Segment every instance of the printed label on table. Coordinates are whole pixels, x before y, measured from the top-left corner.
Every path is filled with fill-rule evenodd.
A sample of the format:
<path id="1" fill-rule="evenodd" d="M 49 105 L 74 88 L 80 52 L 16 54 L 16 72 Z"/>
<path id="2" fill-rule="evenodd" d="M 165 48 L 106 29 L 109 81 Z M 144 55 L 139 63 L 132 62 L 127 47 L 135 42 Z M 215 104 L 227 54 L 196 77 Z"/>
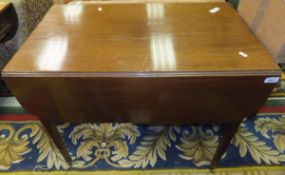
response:
<path id="1" fill-rule="evenodd" d="M 213 14 L 218 12 L 219 10 L 220 12 L 220 8 L 219 7 L 215 7 L 209 10 L 209 12 Z"/>
<path id="2" fill-rule="evenodd" d="M 269 78 L 265 78 L 264 83 L 270 84 L 271 83 L 277 83 L 279 81 L 280 77 L 267 77 Z"/>

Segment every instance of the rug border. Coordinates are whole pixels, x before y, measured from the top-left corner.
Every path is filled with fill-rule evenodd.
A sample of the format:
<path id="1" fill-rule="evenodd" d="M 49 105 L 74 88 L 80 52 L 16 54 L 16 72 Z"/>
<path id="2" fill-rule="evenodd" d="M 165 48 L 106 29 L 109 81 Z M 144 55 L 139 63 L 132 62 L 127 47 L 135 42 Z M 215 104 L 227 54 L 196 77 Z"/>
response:
<path id="1" fill-rule="evenodd" d="M 90 171 L 70 170 L 72 171 L 65 170 L 43 171 L 22 171 L 0 172 L 0 175 L 5 175 L 9 174 L 18 175 L 29 175 L 33 174 L 40 175 L 54 174 L 59 175 L 76 174 L 97 175 L 120 175 L 125 174 L 123 175 L 129 174 L 133 175 L 137 174 L 142 175 L 148 174 L 149 175 L 155 174 L 172 175 L 184 173 L 190 174 L 193 173 L 197 174 L 195 173 L 211 174 L 209 169 L 195 169 L 192 168 L 188 169 L 171 169 L 141 170 L 106 170 Z M 218 173 L 219 174 L 227 173 L 231 172 L 249 174 L 247 173 L 252 172 L 257 173 L 258 170 L 261 174 L 261 172 L 280 171 L 284 173 L 285 175 L 285 166 L 271 166 L 267 165 L 269 166 L 243 166 L 239 167 L 219 168 L 215 169 L 215 173 L 214 174 Z"/>

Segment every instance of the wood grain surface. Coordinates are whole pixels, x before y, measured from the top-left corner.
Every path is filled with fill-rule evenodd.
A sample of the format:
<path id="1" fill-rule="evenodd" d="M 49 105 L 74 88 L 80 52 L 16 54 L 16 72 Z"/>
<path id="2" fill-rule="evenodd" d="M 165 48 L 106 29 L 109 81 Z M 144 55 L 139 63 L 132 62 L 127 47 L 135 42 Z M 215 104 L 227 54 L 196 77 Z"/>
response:
<path id="1" fill-rule="evenodd" d="M 277 73 L 278 68 L 269 54 L 248 29 L 233 8 L 227 3 L 149 3 L 145 4 L 123 4 L 79 5 L 54 5 L 46 16 L 30 37 L 16 54 L 3 71 L 3 75 L 31 73 L 41 75 L 57 73 L 61 75 L 68 73 L 80 74 L 89 73 L 96 77 L 98 73 L 114 73 L 118 76 L 122 73 L 180 73 L 189 74 L 199 72 L 208 72 L 207 76 L 213 72 L 241 72 L 245 72 L 251 75 L 253 72 L 265 75 Z M 213 14 L 208 11 L 218 6 L 221 10 Z M 242 57 L 239 52 L 247 53 L 247 58 Z"/>
<path id="2" fill-rule="evenodd" d="M 141 4 L 67 5 L 55 5 L 49 12 L 34 32 L 8 64 L 3 71 L 3 76 L 13 93 L 27 110 L 50 122 L 66 121 L 71 122 L 85 122 L 89 121 L 112 122 L 159 123 L 223 123 L 239 121 L 243 118 L 254 114 L 262 105 L 271 91 L 275 83 L 267 84 L 263 82 L 267 77 L 279 76 L 280 72 L 278 67 L 264 48 L 246 27 L 232 7 L 225 3 L 149 3 Z M 213 13 L 208 12 L 215 7 L 219 7 L 220 11 Z M 239 51 L 246 53 L 247 57 L 240 56 Z"/>
<path id="3" fill-rule="evenodd" d="M 41 118 L 50 122 L 72 122 L 76 123 L 89 122 L 125 122 L 162 124 L 211 123 L 225 123 L 239 121 L 248 116 L 254 115 L 263 104 L 272 89 L 274 84 L 264 84 L 264 76 L 244 77 L 151 77 L 132 77 L 128 78 L 104 77 L 44 77 L 32 77 L 28 78 L 16 77 L 4 77 L 15 96 L 27 110 L 32 112 Z"/>

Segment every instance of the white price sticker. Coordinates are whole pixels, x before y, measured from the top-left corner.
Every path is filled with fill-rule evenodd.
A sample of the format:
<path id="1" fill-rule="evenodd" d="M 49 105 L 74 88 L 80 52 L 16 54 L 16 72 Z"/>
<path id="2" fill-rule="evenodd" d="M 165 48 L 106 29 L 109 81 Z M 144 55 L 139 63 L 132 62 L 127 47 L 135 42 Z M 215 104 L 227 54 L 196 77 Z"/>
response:
<path id="1" fill-rule="evenodd" d="M 280 77 L 267 77 L 269 78 L 265 78 L 264 83 L 268 84 L 272 83 L 276 83 L 279 82 Z"/>
<path id="2" fill-rule="evenodd" d="M 209 10 L 209 12 L 213 14 L 218 12 L 219 10 L 220 12 L 220 8 L 219 7 L 215 7 Z"/>

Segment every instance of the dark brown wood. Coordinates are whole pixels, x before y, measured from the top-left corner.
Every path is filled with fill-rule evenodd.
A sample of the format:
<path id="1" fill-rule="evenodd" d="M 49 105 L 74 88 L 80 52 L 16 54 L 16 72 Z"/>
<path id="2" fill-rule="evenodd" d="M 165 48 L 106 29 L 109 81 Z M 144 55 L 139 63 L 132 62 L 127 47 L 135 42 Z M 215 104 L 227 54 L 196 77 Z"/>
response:
<path id="1" fill-rule="evenodd" d="M 109 4 L 53 6 L 43 20 L 5 68 L 2 73 L 4 79 L 21 104 L 29 111 L 37 115 L 48 124 L 54 124 L 58 122 L 125 122 L 159 124 L 211 123 L 223 124 L 239 122 L 244 118 L 256 113 L 266 100 L 276 82 L 266 83 L 265 79 L 280 76 L 280 70 L 270 55 L 248 29 L 233 8 L 227 3 L 143 3 L 138 4 Z M 218 151 L 214 162 L 218 161 L 226 144 L 224 143 Z M 208 11 L 218 6 L 221 10 L 213 14 Z M 62 144 L 57 141 L 59 147 L 64 148 Z"/>
<path id="2" fill-rule="evenodd" d="M 190 77 L 195 73 L 199 75 L 212 75 L 212 73 L 238 75 L 245 72 L 251 75 L 257 73 L 265 75 L 277 73 L 278 67 L 264 47 L 250 31 L 230 4 L 226 3 L 142 3 L 138 4 L 112 4 L 66 5 L 54 5 L 14 57 L 4 69 L 4 75 L 14 73 L 35 75 L 44 77 L 48 74 L 59 74 L 63 76 L 67 74 L 80 75 L 84 76 L 88 73 L 94 76 L 98 76 L 103 73 L 113 74 L 122 73 L 140 76 L 144 73 L 154 72 L 153 76 L 162 76 L 156 73 L 176 74 L 181 72 Z M 208 11 L 215 7 L 219 7 L 220 11 L 214 14 Z M 239 55 L 240 51 L 247 53 L 249 57 L 245 58 Z"/>
<path id="3" fill-rule="evenodd" d="M 47 132 L 50 137 L 50 139 L 51 137 L 54 144 L 55 144 L 61 153 L 63 157 L 66 161 L 67 163 L 71 164 L 72 160 L 60 135 L 56 127 L 57 126 L 53 124 L 45 121 L 46 120 L 41 120 L 41 121 Z"/>
<path id="4" fill-rule="evenodd" d="M 219 145 L 217 149 L 211 162 L 210 168 L 213 169 L 215 169 L 218 163 L 221 159 L 229 145 L 236 132 L 239 128 L 240 125 L 242 121 L 238 121 L 236 122 L 225 124 L 222 125 L 221 128 L 222 135 L 220 141 L 219 140 Z"/>
<path id="5" fill-rule="evenodd" d="M 193 123 L 214 123 L 218 124 L 238 121 L 257 112 L 262 106 L 272 89 L 274 84 L 264 84 L 265 76 L 220 77 L 113 77 L 23 77 L 5 77 L 5 79 L 20 103 L 29 111 L 50 122 L 55 122 L 59 121 L 76 123 L 77 122 L 113 122 L 154 123 L 176 124 Z"/>

